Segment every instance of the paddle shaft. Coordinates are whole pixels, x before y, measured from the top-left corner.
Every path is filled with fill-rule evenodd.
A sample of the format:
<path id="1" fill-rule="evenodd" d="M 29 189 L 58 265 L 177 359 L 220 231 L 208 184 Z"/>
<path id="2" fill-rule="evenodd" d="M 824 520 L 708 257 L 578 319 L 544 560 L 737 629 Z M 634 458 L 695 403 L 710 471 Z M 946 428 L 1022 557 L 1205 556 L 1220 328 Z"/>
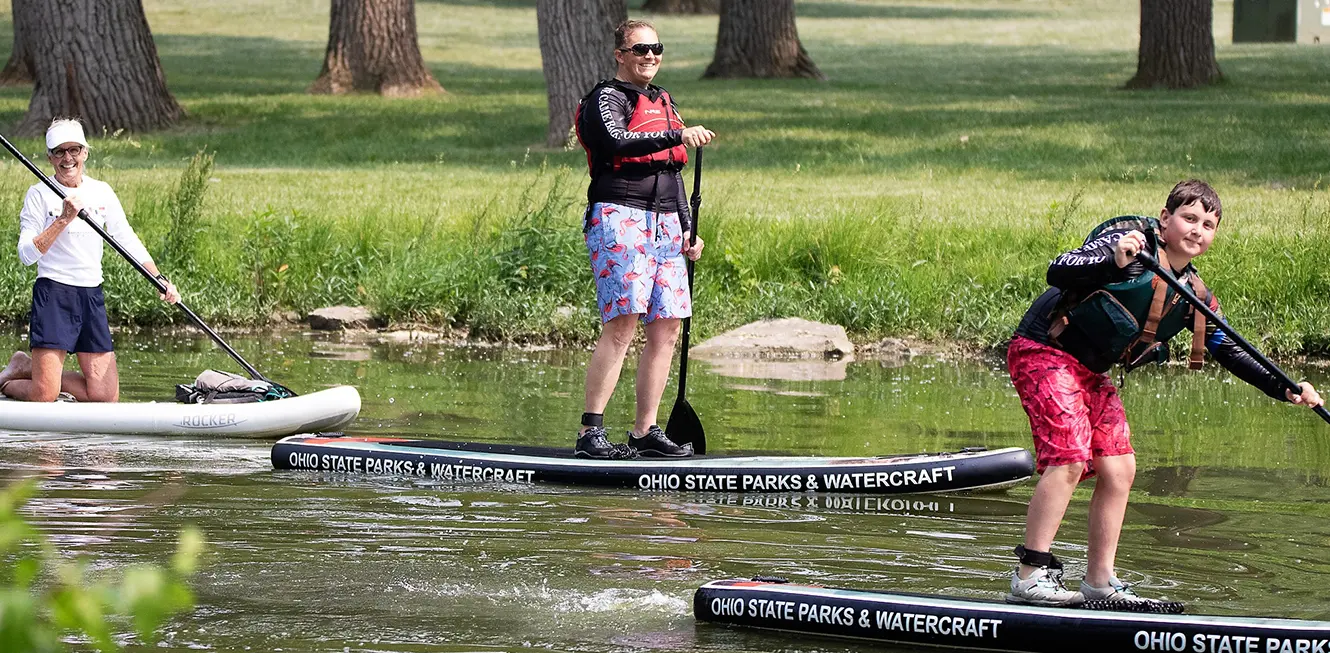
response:
<path id="1" fill-rule="evenodd" d="M 1239 347 L 1249 354 L 1264 368 L 1279 379 L 1286 389 L 1296 395 L 1302 394 L 1302 387 L 1258 350 L 1195 295 L 1187 286 L 1176 279 L 1170 271 L 1165 271 L 1154 257 L 1144 252 L 1137 252 L 1136 259 L 1161 278 L 1178 293 L 1237 343 Z M 1324 420 L 1330 424 L 1330 413 L 1323 405 L 1312 409 Z"/>
<path id="2" fill-rule="evenodd" d="M 127 261 L 162 294 L 167 293 L 167 285 L 163 280 L 154 275 L 136 259 L 117 241 L 99 225 L 93 221 L 85 210 L 80 210 L 78 216 L 82 219 L 118 253 Z M 271 382 L 231 347 L 195 313 L 180 300 L 174 304 L 197 326 L 244 368 L 253 379 Z M 8 139 L 0 134 L 0 143 L 18 160 L 62 200 L 67 198 L 67 194 L 18 150 Z"/>
<path id="3" fill-rule="evenodd" d="M 689 243 L 690 248 L 695 245 L 698 235 L 698 213 L 701 202 L 701 196 L 700 187 L 701 179 L 703 147 L 698 147 L 695 152 L 693 190 L 690 198 L 692 221 Z M 683 318 L 681 330 L 681 343 L 678 402 L 684 402 L 687 374 L 690 337 L 691 316 Z M 694 261 L 690 258 L 686 258 L 686 268 L 691 301 L 695 307 L 696 288 L 694 284 Z"/>

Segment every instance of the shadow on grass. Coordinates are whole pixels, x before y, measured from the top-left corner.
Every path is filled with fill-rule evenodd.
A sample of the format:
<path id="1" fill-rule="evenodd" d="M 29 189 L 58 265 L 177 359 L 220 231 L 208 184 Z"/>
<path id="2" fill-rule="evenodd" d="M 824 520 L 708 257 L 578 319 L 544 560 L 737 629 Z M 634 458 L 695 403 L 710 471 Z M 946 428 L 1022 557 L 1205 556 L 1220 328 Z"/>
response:
<path id="1" fill-rule="evenodd" d="M 490 7 L 512 9 L 534 10 L 536 6 L 536 0 L 419 0 L 419 2 L 430 4 L 449 5 L 471 7 Z"/>
<path id="2" fill-rule="evenodd" d="M 975 7 L 961 7 L 918 4 L 870 4 L 847 2 L 813 2 L 800 2 L 795 10 L 799 18 L 838 19 L 885 19 L 944 20 L 950 19 L 971 20 L 1025 18 L 1036 17 L 1047 13 L 1040 11 L 1019 10 Z"/>
<path id="3" fill-rule="evenodd" d="M 321 71 L 326 43 L 281 40 L 264 37 L 237 37 L 210 35 L 165 33 L 153 35 L 169 88 L 180 100 L 194 96 L 213 96 L 227 94 L 246 96 L 304 92 Z"/>
<path id="4" fill-rule="evenodd" d="M 725 169 L 758 171 L 789 170 L 797 165 L 850 174 L 876 174 L 915 170 L 1012 175 L 1037 179 L 1139 181 L 1154 167 L 1162 178 L 1179 171 L 1257 181 L 1316 179 L 1330 155 L 1330 146 L 1321 138 L 1323 96 L 1330 93 L 1330 63 L 1297 50 L 1235 47 L 1220 54 L 1230 83 L 1215 88 L 1184 92 L 1118 90 L 1134 69 L 1134 57 L 1127 51 L 1077 50 L 1055 46 L 912 45 L 882 44 L 831 47 L 818 61 L 832 81 L 782 80 L 699 81 L 702 63 L 664 70 L 659 80 L 677 97 L 686 120 L 713 128 L 720 136 L 710 158 Z M 122 167 L 149 167 L 185 157 L 206 145 L 228 166 L 313 168 L 437 163 L 499 169 L 530 155 L 577 167 L 581 153 L 544 150 L 546 101 L 541 71 L 444 62 L 430 66 L 449 94 L 428 98 L 386 99 L 374 95 L 310 96 L 304 91 L 320 69 L 323 44 L 255 38 L 166 34 L 157 36 L 169 84 L 190 115 L 179 128 L 137 137 L 135 146 L 112 142 L 99 149 L 104 163 Z M 0 123 L 12 124 L 22 116 L 30 88 L 0 89 Z"/>

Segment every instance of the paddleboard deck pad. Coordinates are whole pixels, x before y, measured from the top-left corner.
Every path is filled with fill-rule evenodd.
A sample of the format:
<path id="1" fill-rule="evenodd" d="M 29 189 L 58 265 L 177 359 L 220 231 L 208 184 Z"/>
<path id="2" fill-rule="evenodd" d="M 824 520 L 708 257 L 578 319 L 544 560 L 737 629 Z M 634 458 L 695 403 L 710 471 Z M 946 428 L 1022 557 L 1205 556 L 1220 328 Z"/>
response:
<path id="1" fill-rule="evenodd" d="M 0 400 L 0 431 L 143 435 L 202 435 L 224 437 L 276 437 L 318 430 L 334 430 L 344 427 L 357 417 L 361 404 L 359 392 L 352 386 L 337 386 L 332 388 L 279 400 L 232 404 L 190 404 L 171 402 L 139 402 L 95 403 L 61 402 L 41 403 Z"/>
<path id="2" fill-rule="evenodd" d="M 833 492 L 871 494 L 1001 490 L 1031 477 L 1034 466 L 1030 453 L 1020 447 L 992 450 L 972 449 L 949 453 L 870 457 L 810 457 L 755 455 L 727 456 L 706 455 L 680 459 L 640 458 L 629 460 L 595 460 L 573 457 L 572 450 L 546 447 L 375 437 L 349 437 L 336 434 L 293 435 L 275 443 L 270 457 L 275 468 L 501 483 L 547 482 L 604 487 L 631 488 L 647 491 L 754 492 Z"/>
<path id="3" fill-rule="evenodd" d="M 705 584 L 694 593 L 694 615 L 697 620 L 727 625 L 902 644 L 1027 653 L 1103 653 L 1142 652 L 1171 653 L 1305 653 L 1330 651 L 1330 622 L 1267 618 L 1139 613 L 1013 605 L 995 601 L 918 594 L 851 590 L 753 580 L 722 580 Z"/>

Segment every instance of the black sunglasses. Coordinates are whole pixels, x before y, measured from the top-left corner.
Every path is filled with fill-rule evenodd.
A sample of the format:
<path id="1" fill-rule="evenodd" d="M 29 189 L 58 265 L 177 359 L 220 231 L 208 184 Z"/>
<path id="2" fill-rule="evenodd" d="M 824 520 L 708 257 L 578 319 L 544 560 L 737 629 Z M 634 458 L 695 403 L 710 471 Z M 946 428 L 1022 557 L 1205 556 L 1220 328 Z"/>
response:
<path id="1" fill-rule="evenodd" d="M 649 52 L 659 56 L 664 52 L 664 47 L 663 43 L 637 43 L 628 48 L 619 48 L 620 52 L 631 52 L 638 56 L 645 56 Z"/>
<path id="2" fill-rule="evenodd" d="M 77 157 L 87 148 L 81 145 L 74 145 L 67 148 L 56 148 L 49 150 L 51 156 L 58 159 L 62 158 L 67 154 Z"/>

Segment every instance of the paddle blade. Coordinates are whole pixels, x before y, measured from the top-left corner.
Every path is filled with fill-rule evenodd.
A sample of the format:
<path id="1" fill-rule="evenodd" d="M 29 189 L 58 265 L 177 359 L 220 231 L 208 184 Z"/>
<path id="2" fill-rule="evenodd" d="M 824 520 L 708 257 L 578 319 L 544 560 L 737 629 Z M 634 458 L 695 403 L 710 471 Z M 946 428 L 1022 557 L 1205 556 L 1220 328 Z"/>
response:
<path id="1" fill-rule="evenodd" d="M 703 427 L 699 417 L 686 399 L 680 396 L 674 406 L 667 423 L 665 431 L 670 440 L 681 446 L 687 443 L 691 443 L 695 454 L 701 455 L 706 453 L 706 441 Z"/>

